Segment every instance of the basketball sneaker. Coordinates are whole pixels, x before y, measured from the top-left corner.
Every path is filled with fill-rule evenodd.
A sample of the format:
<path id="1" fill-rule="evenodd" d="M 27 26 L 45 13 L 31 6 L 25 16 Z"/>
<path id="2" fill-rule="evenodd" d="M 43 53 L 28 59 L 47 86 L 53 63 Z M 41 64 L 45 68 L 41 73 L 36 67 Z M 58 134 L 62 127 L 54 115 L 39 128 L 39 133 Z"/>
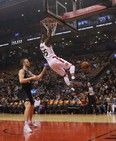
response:
<path id="1" fill-rule="evenodd" d="M 34 127 L 38 127 L 38 126 L 35 122 L 29 121 L 28 120 L 28 124 L 34 126 Z"/>
<path id="2" fill-rule="evenodd" d="M 35 123 L 33 123 L 31 124 L 35 127 L 37 127 L 39 126 Z"/>
<path id="3" fill-rule="evenodd" d="M 30 127 L 28 126 L 30 125 L 25 125 L 24 128 L 24 132 L 29 133 L 33 132 L 32 131 Z"/>

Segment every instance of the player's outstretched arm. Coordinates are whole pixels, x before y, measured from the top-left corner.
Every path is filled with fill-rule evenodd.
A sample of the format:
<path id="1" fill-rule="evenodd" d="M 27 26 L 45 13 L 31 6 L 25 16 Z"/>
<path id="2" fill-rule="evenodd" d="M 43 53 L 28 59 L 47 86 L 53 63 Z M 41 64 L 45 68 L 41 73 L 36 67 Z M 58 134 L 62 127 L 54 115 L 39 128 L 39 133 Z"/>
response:
<path id="1" fill-rule="evenodd" d="M 49 30 L 48 28 L 49 32 L 46 39 L 45 40 L 45 45 L 49 47 L 48 45 L 50 44 L 52 31 L 51 27 L 49 25 Z"/>
<path id="2" fill-rule="evenodd" d="M 48 27 L 48 35 L 47 32 L 47 28 L 46 30 L 42 22 L 40 20 L 41 33 L 41 40 L 44 42 L 47 47 L 49 47 L 50 41 L 51 41 L 52 29 L 49 24 Z"/>
<path id="3" fill-rule="evenodd" d="M 49 47 L 48 45 L 50 44 L 51 38 L 51 34 L 49 32 L 48 35 L 46 39 L 45 40 L 45 45 Z"/>
<path id="4" fill-rule="evenodd" d="M 47 69 L 47 67 L 45 66 L 42 71 L 39 75 L 37 75 L 35 80 L 40 80 L 43 76 Z"/>

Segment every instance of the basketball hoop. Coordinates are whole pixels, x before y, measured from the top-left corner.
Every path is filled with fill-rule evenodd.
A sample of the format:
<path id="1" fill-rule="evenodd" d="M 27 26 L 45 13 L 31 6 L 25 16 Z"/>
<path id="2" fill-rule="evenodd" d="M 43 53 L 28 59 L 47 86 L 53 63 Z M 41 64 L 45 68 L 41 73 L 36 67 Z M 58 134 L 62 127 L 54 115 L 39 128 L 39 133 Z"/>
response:
<path id="1" fill-rule="evenodd" d="M 49 26 L 51 28 L 52 32 L 52 34 L 50 35 L 54 36 L 55 34 L 58 22 L 57 23 L 54 19 L 50 18 L 46 18 L 41 21 L 41 22 L 47 31 L 47 36 L 49 32 Z"/>

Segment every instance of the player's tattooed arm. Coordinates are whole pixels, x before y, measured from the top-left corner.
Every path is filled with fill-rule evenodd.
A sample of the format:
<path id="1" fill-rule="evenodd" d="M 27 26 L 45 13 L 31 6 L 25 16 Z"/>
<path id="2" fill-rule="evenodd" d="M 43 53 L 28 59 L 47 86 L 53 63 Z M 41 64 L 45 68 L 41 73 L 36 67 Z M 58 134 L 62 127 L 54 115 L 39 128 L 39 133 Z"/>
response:
<path id="1" fill-rule="evenodd" d="M 25 73 L 23 69 L 20 70 L 18 76 L 19 74 L 19 79 L 20 83 L 26 83 L 32 81 L 30 80 L 35 80 L 36 78 L 36 76 L 32 76 L 28 78 L 24 78 Z"/>

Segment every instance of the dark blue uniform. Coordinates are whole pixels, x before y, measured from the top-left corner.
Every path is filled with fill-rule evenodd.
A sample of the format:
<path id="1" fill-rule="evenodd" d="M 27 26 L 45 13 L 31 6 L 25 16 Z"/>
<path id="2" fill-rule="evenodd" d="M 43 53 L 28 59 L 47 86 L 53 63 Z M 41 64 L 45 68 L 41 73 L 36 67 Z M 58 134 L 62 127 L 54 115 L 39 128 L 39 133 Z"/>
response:
<path id="1" fill-rule="evenodd" d="M 34 103 L 33 98 L 31 93 L 32 87 L 32 82 L 28 82 L 26 83 L 22 83 L 21 85 L 21 89 L 19 91 L 19 96 L 22 100 L 27 101 L 28 101 L 32 104 L 30 105 L 34 105 Z M 29 71 L 24 70 L 24 78 L 30 78 L 31 76 L 29 72 Z"/>

